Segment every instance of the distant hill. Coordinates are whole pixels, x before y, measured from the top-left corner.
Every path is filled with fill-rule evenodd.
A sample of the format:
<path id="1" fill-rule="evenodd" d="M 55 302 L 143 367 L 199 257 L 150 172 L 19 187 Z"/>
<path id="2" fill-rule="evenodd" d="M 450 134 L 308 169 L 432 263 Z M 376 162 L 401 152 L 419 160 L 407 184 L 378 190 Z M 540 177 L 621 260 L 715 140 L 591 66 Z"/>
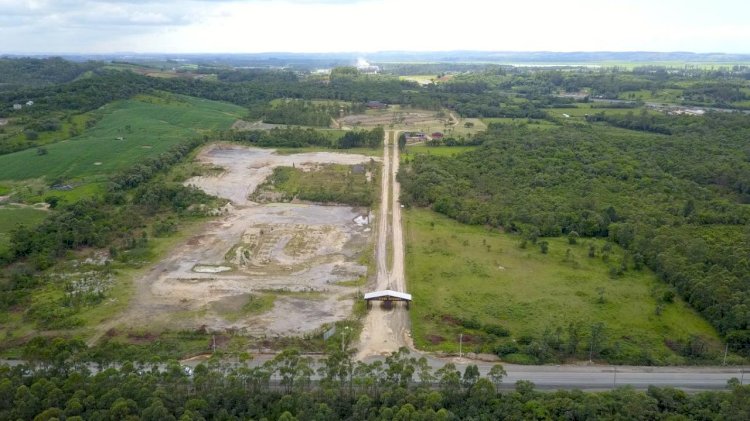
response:
<path id="1" fill-rule="evenodd" d="M 82 62 L 73 62 L 59 57 L 43 58 L 36 58 L 22 57 L 18 58 L 0 57 L 0 91 L 23 87 L 33 86 L 35 87 L 70 82 L 84 73 L 101 65 L 101 63 Z"/>
<path id="2" fill-rule="evenodd" d="M 506 64 L 561 64 L 648 63 L 722 63 L 733 64 L 737 63 L 750 64 L 750 54 L 703 53 L 681 52 L 652 52 L 646 51 L 624 52 L 605 51 L 593 52 L 562 52 L 540 51 L 515 52 L 511 51 L 481 51 L 457 50 L 435 52 L 387 51 L 368 53 L 347 52 L 333 53 L 303 53 L 275 52 L 240 54 L 147 54 L 125 53 L 90 55 L 65 55 L 64 58 L 73 62 L 61 72 L 53 72 L 49 69 L 62 64 L 59 58 L 42 59 L 41 54 L 35 59 L 24 59 L 24 64 L 30 72 L 23 77 L 30 79 L 37 78 L 45 79 L 49 75 L 64 75 L 68 77 L 82 73 L 78 70 L 87 66 L 96 66 L 89 61 L 125 61 L 136 64 L 155 63 L 177 67 L 194 64 L 212 67 L 286 68 L 305 69 L 328 68 L 345 65 L 354 65 L 360 58 L 375 63 L 483 63 Z M 7 66 L 7 60 L 0 59 L 0 84 L 5 83 L 8 77 L 2 66 Z"/>

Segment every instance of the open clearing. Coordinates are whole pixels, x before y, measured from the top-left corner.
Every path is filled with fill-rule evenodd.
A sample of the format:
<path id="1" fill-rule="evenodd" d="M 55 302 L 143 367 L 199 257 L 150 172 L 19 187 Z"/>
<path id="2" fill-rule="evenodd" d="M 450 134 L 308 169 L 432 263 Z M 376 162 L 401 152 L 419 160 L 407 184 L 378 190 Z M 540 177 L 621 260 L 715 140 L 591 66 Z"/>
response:
<path id="1" fill-rule="evenodd" d="M 370 236 L 366 209 L 294 203 L 277 203 L 258 205 L 247 198 L 277 166 L 294 166 L 298 168 L 311 168 L 325 163 L 356 164 L 370 161 L 370 157 L 362 155 L 327 153 L 310 153 L 279 156 L 272 150 L 213 143 L 199 153 L 198 160 L 225 169 L 221 174 L 191 178 L 185 182 L 232 202 L 223 209 L 224 214 L 186 238 L 144 276 L 135 280 L 135 293 L 126 313 L 106 323 L 103 329 L 138 326 L 153 329 L 206 329 L 210 331 L 234 330 L 257 336 L 298 335 L 312 331 L 324 324 L 346 319 L 351 313 L 356 287 L 343 284 L 366 275 L 367 267 L 359 263 L 360 254 L 366 249 Z"/>
<path id="2" fill-rule="evenodd" d="M 570 322 L 582 324 L 585 337 L 592 323 L 603 322 L 606 326 L 606 345 L 624 358 L 648 351 L 654 360 L 672 364 L 684 363 L 681 357 L 668 347 L 667 341 L 683 341 L 693 334 L 702 337 L 713 348 L 720 343 L 714 329 L 682 301 L 675 297 L 673 303 L 664 304 L 659 316 L 656 311 L 658 299 L 668 289 L 647 268 L 641 271 L 629 270 L 617 278 L 610 278 L 607 265 L 617 265 L 622 252 L 614 247 L 608 264 L 603 261 L 598 251 L 606 243 L 602 240 L 580 239 L 575 246 L 560 238 L 547 238 L 550 253 L 542 254 L 538 245 L 528 244 L 525 250 L 519 247 L 520 238 L 481 227 L 464 225 L 428 210 L 410 210 L 404 213 L 407 239 L 406 272 L 410 291 L 414 296 L 414 305 L 410 311 L 415 344 L 421 349 L 457 352 L 459 334 L 464 333 L 464 351 L 491 352 L 487 347 L 519 341 L 525 336 L 540 337 L 547 327 L 554 332 L 557 326 L 565 329 Z M 497 338 L 477 329 L 462 325 L 466 320 L 499 325 L 509 330 L 510 337 Z M 528 362 L 526 355 L 507 355 L 511 361 Z M 588 257 L 589 244 L 597 247 L 597 258 Z"/>

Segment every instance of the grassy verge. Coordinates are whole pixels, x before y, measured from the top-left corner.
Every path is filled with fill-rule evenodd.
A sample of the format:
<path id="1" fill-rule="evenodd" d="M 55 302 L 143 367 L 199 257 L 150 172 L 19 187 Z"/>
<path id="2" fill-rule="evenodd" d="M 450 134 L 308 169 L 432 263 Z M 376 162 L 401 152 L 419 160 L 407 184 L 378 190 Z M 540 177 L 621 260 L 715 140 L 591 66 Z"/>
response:
<path id="1" fill-rule="evenodd" d="M 415 300 L 410 313 L 415 344 L 423 349 L 457 353 L 459 334 L 464 333 L 463 351 L 493 352 L 512 362 L 525 363 L 588 359 L 593 337 L 595 359 L 632 364 L 682 364 L 699 360 L 716 362 L 723 349 L 714 329 L 676 296 L 647 269 L 629 269 L 619 275 L 623 251 L 598 239 L 580 239 L 571 245 L 566 238 L 548 238 L 520 247 L 520 238 L 481 227 L 464 225 L 427 210 L 409 210 L 404 212 L 407 235 L 406 272 L 409 288 Z M 547 241 L 547 253 L 541 252 L 541 241 Z M 601 334 L 593 331 L 598 323 L 602 323 Z M 689 354 L 691 346 L 701 348 L 694 354 Z M 591 249 L 595 257 L 588 257 Z"/>

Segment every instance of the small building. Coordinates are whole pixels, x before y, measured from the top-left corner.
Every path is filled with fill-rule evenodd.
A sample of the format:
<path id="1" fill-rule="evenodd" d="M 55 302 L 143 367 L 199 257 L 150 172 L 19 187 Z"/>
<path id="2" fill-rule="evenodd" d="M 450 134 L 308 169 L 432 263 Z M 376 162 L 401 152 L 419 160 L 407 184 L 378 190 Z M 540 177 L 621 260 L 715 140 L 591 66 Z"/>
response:
<path id="1" fill-rule="evenodd" d="M 434 132 L 436 133 L 432 133 L 431 136 L 432 139 L 442 139 L 444 136 L 444 134 L 440 132 Z"/>
<path id="2" fill-rule="evenodd" d="M 33 101 L 30 100 L 26 102 L 26 106 L 32 106 L 34 105 L 34 101 Z"/>
<path id="3" fill-rule="evenodd" d="M 374 109 L 384 109 L 388 107 L 388 105 L 379 101 L 368 101 L 366 104 L 367 108 Z"/>
<path id="4" fill-rule="evenodd" d="M 407 293 L 400 292 L 391 290 L 382 290 L 364 294 L 364 298 L 367 303 L 367 307 L 370 308 L 372 301 L 378 301 L 385 302 L 389 304 L 393 302 L 405 302 L 408 310 L 409 304 L 412 300 L 412 295 Z"/>
<path id="5" fill-rule="evenodd" d="M 23 106 L 22 104 L 13 104 L 13 110 L 20 110 L 24 107 Z"/>

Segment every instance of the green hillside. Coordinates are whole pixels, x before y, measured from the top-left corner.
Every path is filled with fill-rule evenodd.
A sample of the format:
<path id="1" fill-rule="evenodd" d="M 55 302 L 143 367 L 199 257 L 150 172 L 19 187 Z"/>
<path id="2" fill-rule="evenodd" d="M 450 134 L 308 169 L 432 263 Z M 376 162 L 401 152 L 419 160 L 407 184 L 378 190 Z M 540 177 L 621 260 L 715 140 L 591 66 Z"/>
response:
<path id="1" fill-rule="evenodd" d="M 157 155 L 178 142 L 209 130 L 229 128 L 244 112 L 243 108 L 230 104 L 182 96 L 163 95 L 159 96 L 141 96 L 130 100 L 114 102 L 95 112 L 102 117 L 95 125 L 80 136 L 45 147 L 46 154 L 40 154 L 39 149 L 30 149 L 11 154 L 0 156 L 0 180 L 20 180 L 43 177 L 50 183 L 56 180 L 75 183 L 100 180 L 114 171 L 131 165 L 147 157 Z"/>

